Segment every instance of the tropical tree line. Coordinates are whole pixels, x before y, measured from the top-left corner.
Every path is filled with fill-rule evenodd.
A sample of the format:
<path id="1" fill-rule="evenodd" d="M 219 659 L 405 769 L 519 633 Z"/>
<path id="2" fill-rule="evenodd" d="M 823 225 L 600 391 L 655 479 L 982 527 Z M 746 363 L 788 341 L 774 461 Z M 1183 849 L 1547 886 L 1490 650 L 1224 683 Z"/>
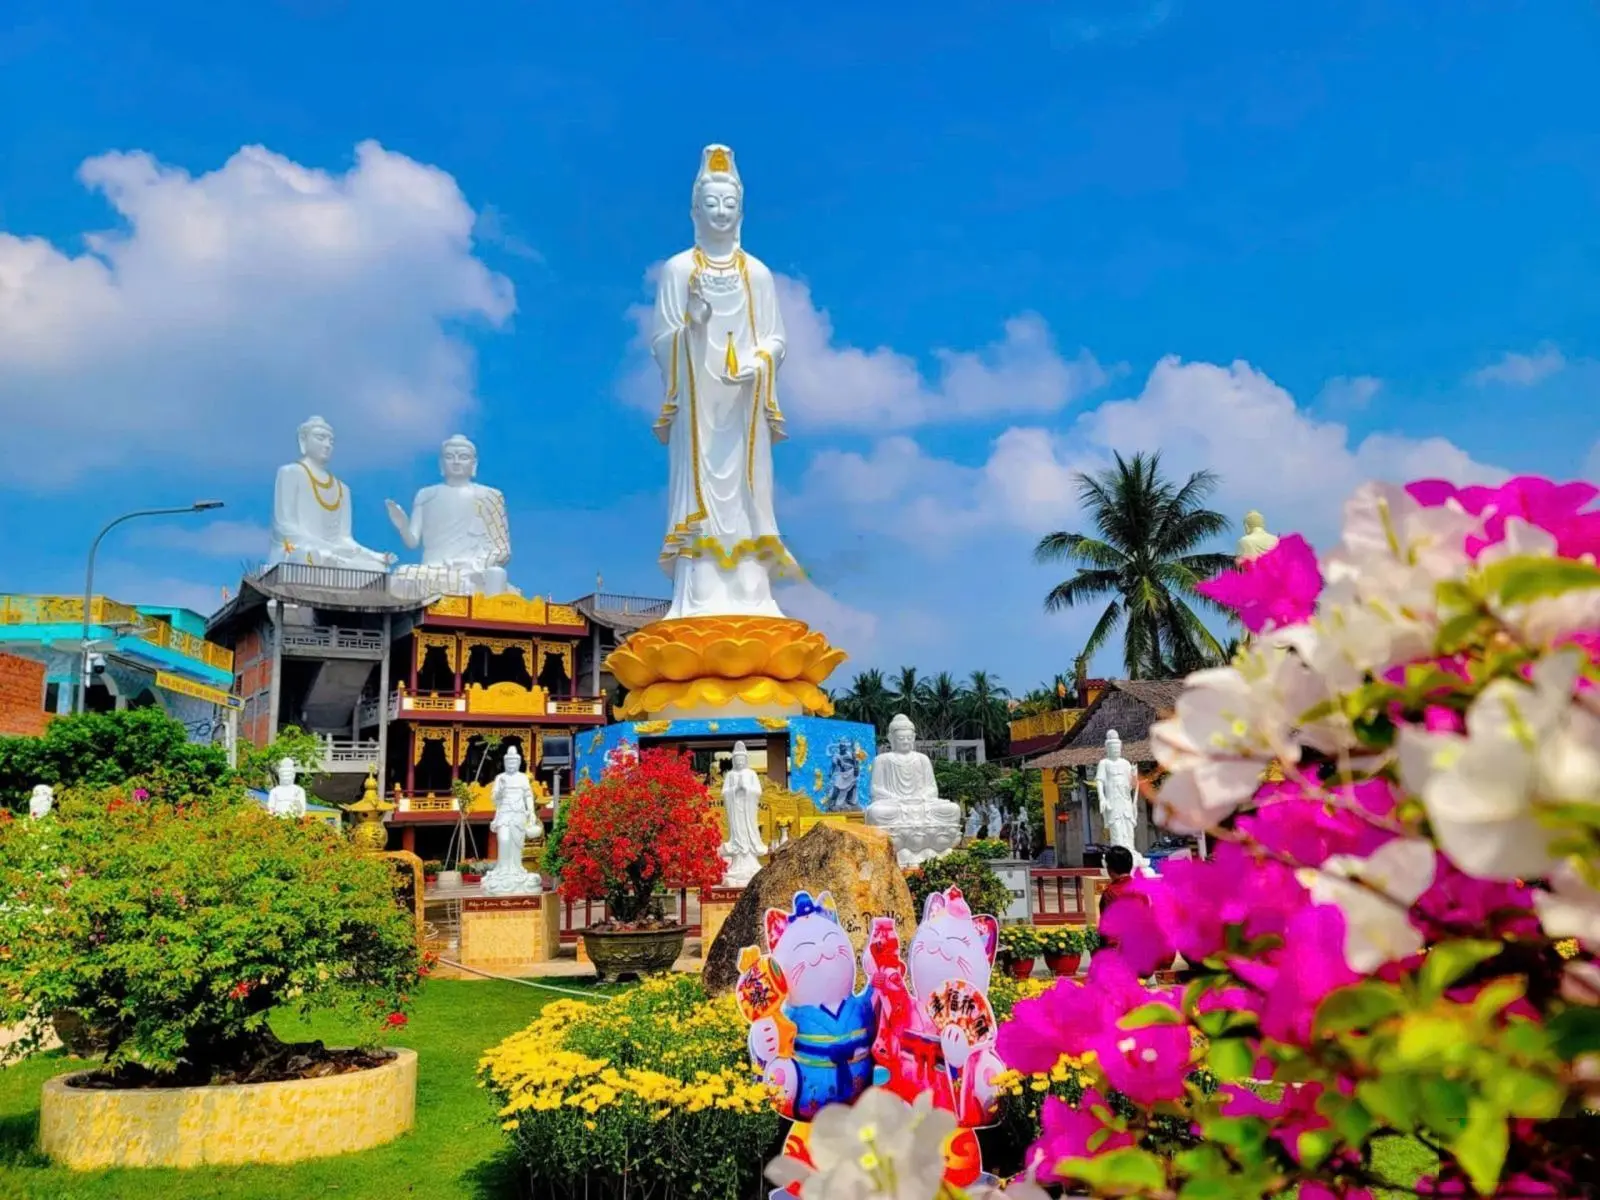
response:
<path id="1" fill-rule="evenodd" d="M 886 736 L 888 724 L 895 715 L 902 712 L 916 724 L 919 740 L 982 739 L 992 752 L 1003 750 L 1008 738 L 1011 694 L 991 671 L 974 670 L 962 680 L 947 671 L 924 677 L 916 667 L 904 667 L 890 676 L 874 668 L 857 673 L 847 691 L 833 697 L 838 717 L 873 725 L 881 741 Z"/>

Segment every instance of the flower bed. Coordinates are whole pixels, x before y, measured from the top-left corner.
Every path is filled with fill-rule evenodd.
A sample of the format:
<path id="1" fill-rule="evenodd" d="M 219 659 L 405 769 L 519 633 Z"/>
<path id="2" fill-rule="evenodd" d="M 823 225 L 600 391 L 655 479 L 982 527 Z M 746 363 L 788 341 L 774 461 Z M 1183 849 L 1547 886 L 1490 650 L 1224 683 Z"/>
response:
<path id="1" fill-rule="evenodd" d="M 653 1183 L 667 1196 L 692 1193 L 722 1200 L 751 1195 L 766 1160 L 776 1151 L 782 1125 L 769 1089 L 755 1081 L 746 1053 L 746 1024 L 731 996 L 710 1000 L 696 978 L 682 975 L 652 980 L 616 998 L 597 1003 L 562 1001 L 549 1005 L 529 1027 L 486 1052 L 480 1064 L 480 1081 L 492 1096 L 515 1151 L 535 1179 L 558 1194 L 615 1195 Z"/>

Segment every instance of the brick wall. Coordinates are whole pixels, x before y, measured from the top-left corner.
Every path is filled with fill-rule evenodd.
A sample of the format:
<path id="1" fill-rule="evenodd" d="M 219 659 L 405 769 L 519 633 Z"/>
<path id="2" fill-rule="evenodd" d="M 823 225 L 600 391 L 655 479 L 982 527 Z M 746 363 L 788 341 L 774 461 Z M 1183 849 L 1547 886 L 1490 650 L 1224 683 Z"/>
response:
<path id="1" fill-rule="evenodd" d="M 45 678 L 46 668 L 44 663 L 21 657 L 0 653 L 0 736 L 37 736 L 42 734 L 49 718 L 44 709 Z"/>
<path id="2" fill-rule="evenodd" d="M 235 693 L 245 700 L 245 710 L 240 721 L 239 734 L 242 740 L 263 747 L 271 742 L 269 699 L 271 682 L 272 660 L 267 640 L 258 628 L 242 632 L 235 646 Z"/>

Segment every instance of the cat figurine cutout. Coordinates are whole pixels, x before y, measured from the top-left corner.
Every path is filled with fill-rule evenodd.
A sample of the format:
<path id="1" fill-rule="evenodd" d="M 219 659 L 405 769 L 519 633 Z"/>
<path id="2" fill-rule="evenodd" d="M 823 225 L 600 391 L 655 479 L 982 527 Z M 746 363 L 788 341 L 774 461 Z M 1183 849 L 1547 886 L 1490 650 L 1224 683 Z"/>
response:
<path id="1" fill-rule="evenodd" d="M 780 1093 L 780 1111 L 797 1121 L 808 1121 L 826 1104 L 854 1101 L 870 1084 L 873 1070 L 872 1049 L 878 1018 L 870 989 L 856 990 L 856 959 L 851 944 L 840 923 L 832 896 L 825 890 L 814 899 L 807 891 L 796 892 L 791 910 L 768 909 L 762 924 L 767 953 L 775 967 L 771 977 L 782 980 L 783 998 L 779 1013 L 752 1020 L 748 1041 L 751 1057 L 764 1079 Z"/>

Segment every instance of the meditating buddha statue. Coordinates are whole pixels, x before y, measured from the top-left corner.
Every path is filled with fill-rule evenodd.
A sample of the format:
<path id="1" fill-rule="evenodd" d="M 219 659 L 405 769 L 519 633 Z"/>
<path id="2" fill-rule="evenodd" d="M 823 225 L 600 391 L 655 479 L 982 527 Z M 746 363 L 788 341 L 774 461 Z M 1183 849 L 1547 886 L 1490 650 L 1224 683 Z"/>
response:
<path id="1" fill-rule="evenodd" d="M 867 823 L 888 832 L 896 847 L 897 857 L 902 866 L 913 866 L 953 849 L 961 836 L 961 806 L 939 797 L 930 758 L 915 750 L 915 726 L 908 717 L 900 713 L 891 720 L 888 730 L 890 749 L 878 754 L 873 765 L 871 801 L 864 813 Z"/>
<path id="2" fill-rule="evenodd" d="M 334 446 L 334 432 L 321 416 L 313 416 L 298 428 L 301 459 L 278 469 L 275 486 L 269 563 L 285 562 L 386 572 L 395 556 L 373 551 L 357 543 L 352 536 L 352 499 L 349 489 L 335 477 L 329 466 Z"/>

